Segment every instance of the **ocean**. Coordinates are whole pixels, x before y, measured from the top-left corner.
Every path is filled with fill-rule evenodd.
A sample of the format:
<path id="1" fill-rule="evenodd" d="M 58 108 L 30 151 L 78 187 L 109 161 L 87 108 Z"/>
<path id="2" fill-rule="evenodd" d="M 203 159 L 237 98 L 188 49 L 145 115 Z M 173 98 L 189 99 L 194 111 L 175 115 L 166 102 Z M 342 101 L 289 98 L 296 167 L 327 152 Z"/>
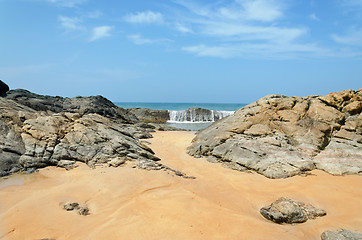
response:
<path id="1" fill-rule="evenodd" d="M 125 108 L 144 108 L 162 110 L 168 110 L 170 115 L 170 119 L 167 124 L 174 127 L 181 128 L 189 130 L 199 130 L 204 128 L 208 126 L 217 120 L 231 115 L 236 111 L 241 108 L 248 104 L 222 103 L 155 103 L 133 102 L 115 102 L 114 104 L 120 107 Z M 191 108 L 200 108 L 210 110 L 201 112 L 193 110 L 188 110 Z"/>

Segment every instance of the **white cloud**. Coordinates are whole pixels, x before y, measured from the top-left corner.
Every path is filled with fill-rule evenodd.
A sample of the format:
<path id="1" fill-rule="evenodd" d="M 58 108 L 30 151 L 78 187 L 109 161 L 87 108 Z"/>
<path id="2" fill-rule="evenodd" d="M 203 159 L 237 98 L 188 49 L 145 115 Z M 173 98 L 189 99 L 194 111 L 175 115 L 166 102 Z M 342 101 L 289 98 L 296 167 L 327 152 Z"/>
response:
<path id="1" fill-rule="evenodd" d="M 225 58 L 239 57 L 252 58 L 259 58 L 282 59 L 286 59 L 306 56 L 307 55 L 313 54 L 316 56 L 322 55 L 329 54 L 328 50 L 322 49 L 316 46 L 312 45 L 292 44 L 278 45 L 270 43 L 257 44 L 253 43 L 247 43 L 243 44 L 227 44 L 212 46 L 202 45 L 198 45 L 183 47 L 182 50 L 192 53 L 196 54 L 198 56 L 207 56 Z"/>
<path id="2" fill-rule="evenodd" d="M 179 23 L 176 23 L 175 26 L 176 30 L 177 30 L 182 33 L 191 33 L 193 32 L 191 28 L 188 27 L 183 24 Z"/>
<path id="3" fill-rule="evenodd" d="M 129 14 L 124 17 L 125 22 L 140 24 L 154 24 L 152 23 L 160 24 L 164 22 L 162 13 L 150 11 L 145 11 L 147 12 L 138 12 L 133 14 Z"/>
<path id="4" fill-rule="evenodd" d="M 203 25 L 202 33 L 219 37 L 235 37 L 231 40 L 243 41 L 248 40 L 260 40 L 278 42 L 289 42 L 294 40 L 305 34 L 307 31 L 307 29 L 301 28 L 291 28 L 271 27 L 267 26 L 267 27 L 255 25 L 239 24 L 230 23 L 226 22 L 209 22 Z"/>
<path id="5" fill-rule="evenodd" d="M 72 17 L 60 16 L 59 15 L 58 20 L 63 28 L 67 31 L 69 31 L 80 30 L 84 28 L 80 25 L 81 21 L 82 20 L 76 17 Z"/>
<path id="6" fill-rule="evenodd" d="M 133 43 L 137 45 L 154 44 L 161 44 L 169 42 L 171 42 L 171 40 L 167 39 L 152 39 L 146 38 L 139 34 L 135 34 L 133 35 L 129 35 L 128 37 Z"/>
<path id="7" fill-rule="evenodd" d="M 311 14 L 307 17 L 311 20 L 315 21 L 319 21 L 320 19 L 315 15 L 317 14 L 313 13 Z"/>
<path id="8" fill-rule="evenodd" d="M 199 5 L 193 2 L 182 0 L 176 0 L 175 2 L 189 10 L 191 12 L 197 15 L 202 17 L 213 18 L 230 19 L 235 20 L 248 20 L 266 22 L 270 22 L 275 20 L 283 16 L 283 11 L 282 13 L 283 5 L 283 0 L 235 0 L 230 4 L 227 5 L 222 3 L 221 1 L 216 2 L 216 1 L 211 4 L 205 5 L 207 4 Z"/>
<path id="9" fill-rule="evenodd" d="M 139 45 L 149 44 L 153 43 L 153 40 L 145 38 L 138 34 L 134 34 L 136 35 L 129 35 L 128 37 L 134 44 Z"/>
<path id="10" fill-rule="evenodd" d="M 47 0 L 48 2 L 53 3 L 60 6 L 67 7 L 77 7 L 75 6 L 80 5 L 88 1 L 89 0 Z"/>
<path id="11" fill-rule="evenodd" d="M 93 28 L 92 33 L 92 37 L 91 35 L 90 41 L 94 41 L 99 39 L 111 36 L 110 31 L 114 28 L 111 26 L 101 26 Z"/>
<path id="12" fill-rule="evenodd" d="M 95 10 L 97 11 L 89 12 L 86 16 L 87 18 L 94 19 L 100 18 L 103 14 L 101 11 Z"/>
<path id="13" fill-rule="evenodd" d="M 362 46 L 362 28 L 360 29 L 350 29 L 347 34 L 342 36 L 342 35 L 333 34 L 332 37 L 333 40 L 339 43 L 344 44 L 351 45 Z"/>
<path id="14" fill-rule="evenodd" d="M 200 56 L 208 56 L 226 58 L 237 57 L 254 58 L 258 57 L 269 58 L 295 58 L 307 56 L 319 56 L 332 54 L 329 50 L 322 48 L 312 43 L 303 42 L 303 37 L 309 33 L 309 28 L 301 26 L 295 26 L 281 21 L 285 15 L 287 5 L 284 0 L 243 0 L 223 1 L 215 1 L 210 4 L 198 5 L 197 3 L 184 0 L 176 0 L 176 3 L 188 10 L 187 18 L 179 24 L 190 26 L 194 29 L 198 29 L 193 33 L 202 37 L 199 43 L 189 45 L 181 48 L 185 51 Z"/>
<path id="15" fill-rule="evenodd" d="M 236 0 L 244 10 L 244 12 L 246 19 L 253 20 L 264 21 L 268 22 L 273 21 L 279 18 L 283 15 L 282 10 L 281 1 L 269 0 Z"/>

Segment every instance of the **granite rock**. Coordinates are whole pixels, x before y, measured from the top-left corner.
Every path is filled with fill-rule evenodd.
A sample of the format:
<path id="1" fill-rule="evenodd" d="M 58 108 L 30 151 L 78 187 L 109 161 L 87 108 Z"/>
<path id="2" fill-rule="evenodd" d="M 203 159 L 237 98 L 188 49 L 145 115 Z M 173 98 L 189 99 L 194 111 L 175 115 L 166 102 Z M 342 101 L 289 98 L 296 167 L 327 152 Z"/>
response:
<path id="1" fill-rule="evenodd" d="M 361 240 L 362 238 L 362 234 L 354 232 L 353 232 L 349 230 L 342 229 L 342 230 L 336 232 L 328 231 L 323 232 L 321 236 L 321 240 Z"/>
<path id="2" fill-rule="evenodd" d="M 297 223 L 301 223 L 305 222 L 309 219 L 314 219 L 317 217 L 325 216 L 326 214 L 325 210 L 315 208 L 312 205 L 294 201 L 288 198 L 281 197 L 270 205 L 260 209 L 260 213 L 267 219 L 274 222 L 279 224 L 284 223 L 290 224 Z"/>
<path id="3" fill-rule="evenodd" d="M 290 97 L 279 95 L 269 95 L 239 110 L 233 115 L 218 121 L 198 133 L 188 150 L 189 154 L 198 157 L 206 157 L 215 162 L 227 163 L 224 166 L 233 166 L 234 169 L 239 169 L 235 165 L 241 166 L 241 170 L 252 170 L 270 178 L 285 178 L 304 173 L 314 169 L 320 169 L 335 175 L 350 174 L 362 174 L 362 89 L 357 91 L 349 90 L 334 93 L 324 96 Z"/>

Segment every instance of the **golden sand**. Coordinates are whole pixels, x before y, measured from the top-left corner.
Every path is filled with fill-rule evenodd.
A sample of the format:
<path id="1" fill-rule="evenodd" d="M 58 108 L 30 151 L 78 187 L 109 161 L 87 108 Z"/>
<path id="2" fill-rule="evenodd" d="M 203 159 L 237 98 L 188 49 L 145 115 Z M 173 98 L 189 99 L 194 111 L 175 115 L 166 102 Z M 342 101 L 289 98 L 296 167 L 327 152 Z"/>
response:
<path id="1" fill-rule="evenodd" d="M 332 176 L 321 171 L 314 171 L 312 176 L 302 177 L 298 176 L 286 179 L 272 180 L 255 173 L 243 173 L 224 168 L 218 164 L 212 164 L 203 159 L 196 159 L 186 154 L 186 148 L 190 143 L 195 134 L 188 132 L 156 132 L 153 139 L 147 140 L 163 164 L 197 178 L 186 179 L 164 171 L 150 171 L 135 169 L 130 166 L 115 168 L 103 168 L 91 169 L 83 164 L 70 171 L 53 167 L 41 169 L 39 173 L 28 175 L 14 175 L 0 182 L 0 239 L 30 239 L 53 238 L 59 240 L 97 239 L 101 240 L 138 239 L 188 239 L 238 239 L 259 240 L 285 239 L 318 240 L 322 231 L 343 228 L 362 233 L 362 176 Z M 304 202 L 326 210 L 327 216 L 295 225 L 279 225 L 266 220 L 259 213 L 260 208 L 269 204 L 281 196 Z M 61 204 L 72 201 L 87 205 L 90 209 L 90 215 L 82 216 L 74 212 L 67 212 L 61 208 Z"/>

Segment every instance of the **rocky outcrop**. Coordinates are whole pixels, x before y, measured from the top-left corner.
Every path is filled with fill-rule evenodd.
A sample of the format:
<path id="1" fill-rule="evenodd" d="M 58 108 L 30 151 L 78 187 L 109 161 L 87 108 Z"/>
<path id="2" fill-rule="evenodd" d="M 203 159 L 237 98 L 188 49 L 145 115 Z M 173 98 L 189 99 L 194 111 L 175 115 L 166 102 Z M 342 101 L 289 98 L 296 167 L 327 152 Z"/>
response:
<path id="1" fill-rule="evenodd" d="M 55 113 L 65 112 L 74 113 L 78 113 L 81 115 L 92 113 L 95 113 L 108 118 L 113 118 L 124 123 L 131 123 L 138 122 L 137 118 L 126 110 L 115 105 L 107 99 L 101 96 L 80 97 L 68 98 L 39 95 L 22 89 L 16 89 L 8 92 L 6 98 L 11 99 L 21 104 L 29 107 L 37 111 L 49 111 Z"/>
<path id="2" fill-rule="evenodd" d="M 362 89 L 357 91 L 347 90 L 330 94 L 326 96 L 290 97 L 279 95 L 269 95 L 241 109 L 231 116 L 215 123 L 198 133 L 188 150 L 190 154 L 196 157 L 206 156 L 210 161 L 224 163 L 232 168 L 240 170 L 252 170 L 271 178 L 285 178 L 300 174 L 315 169 L 320 169 L 332 174 L 362 174 Z"/>
<path id="3" fill-rule="evenodd" d="M 297 223 L 301 223 L 305 222 L 309 219 L 314 219 L 317 217 L 325 216 L 326 212 L 324 210 L 315 208 L 312 205 L 294 201 L 288 198 L 281 197 L 270 205 L 260 209 L 260 213 L 267 219 L 274 222 L 279 224 L 284 223 L 290 224 Z"/>
<path id="4" fill-rule="evenodd" d="M 147 123 L 166 123 L 169 119 L 169 112 L 166 110 L 158 110 L 143 108 L 132 108 L 127 110 L 133 114 L 141 121 Z"/>
<path id="5" fill-rule="evenodd" d="M 362 238 L 362 234 L 354 232 L 348 230 L 342 229 L 342 230 L 335 232 L 329 231 L 323 232 L 321 236 L 321 240 L 361 240 Z"/>
<path id="6" fill-rule="evenodd" d="M 26 93 L 24 97 L 17 91 L 11 91 L 7 98 L 0 98 L 0 177 L 23 169 L 33 171 L 34 169 L 52 165 L 70 169 L 73 164 L 78 161 L 87 163 L 91 168 L 97 164 L 109 163 L 113 166 L 118 166 L 127 161 L 131 161 L 142 168 L 153 169 L 149 166 L 156 166 L 161 165 L 155 162 L 159 160 L 150 148 L 143 144 L 139 139 L 151 137 L 150 132 L 154 131 L 152 127 L 133 123 L 133 115 L 119 109 L 106 99 L 102 97 L 94 97 L 67 99 L 59 97 L 52 97 L 36 95 L 26 91 L 19 90 Z"/>
<path id="7" fill-rule="evenodd" d="M 6 96 L 6 94 L 9 90 L 9 86 L 7 84 L 0 80 L 0 97 L 2 97 Z"/>

